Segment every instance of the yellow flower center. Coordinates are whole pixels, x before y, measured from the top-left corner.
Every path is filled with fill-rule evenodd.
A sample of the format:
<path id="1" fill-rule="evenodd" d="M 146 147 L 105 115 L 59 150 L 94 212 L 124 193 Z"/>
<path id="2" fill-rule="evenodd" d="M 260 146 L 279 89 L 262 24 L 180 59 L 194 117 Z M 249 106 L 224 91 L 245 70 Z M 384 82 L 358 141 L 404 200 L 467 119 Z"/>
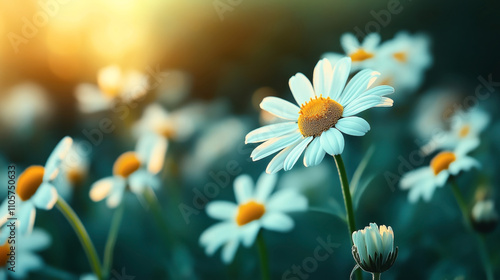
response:
<path id="1" fill-rule="evenodd" d="M 118 157 L 118 158 L 115 162 L 113 168 L 113 174 L 116 175 L 126 178 L 131 174 L 137 170 L 138 170 L 141 165 L 141 163 L 137 156 L 135 152 L 126 152 Z"/>
<path id="2" fill-rule="evenodd" d="M 323 132 L 333 127 L 342 116 L 343 106 L 328 97 L 327 98 L 319 97 L 314 98 L 302 105 L 299 113 L 298 126 L 301 133 L 304 137 L 313 136 L 319 136 Z"/>
<path id="3" fill-rule="evenodd" d="M 442 171 L 448 169 L 450 164 L 456 160 L 456 157 L 454 153 L 446 151 L 445 151 L 436 155 L 431 161 L 430 165 L 435 175 L 437 175 Z"/>
<path id="4" fill-rule="evenodd" d="M 353 53 L 350 54 L 350 58 L 351 58 L 353 62 L 360 61 L 364 61 L 364 60 L 372 58 L 374 55 L 371 53 L 367 52 L 363 49 L 359 48 L 361 49 L 359 49 Z"/>
<path id="5" fill-rule="evenodd" d="M 238 211 L 236 218 L 236 223 L 240 226 L 244 225 L 253 221 L 259 219 L 264 215 L 265 211 L 265 206 L 261 204 L 254 201 L 250 201 L 246 203 L 239 206 Z"/>
<path id="6" fill-rule="evenodd" d="M 71 183 L 71 184 L 75 186 L 79 186 L 84 180 L 85 179 L 85 175 L 84 172 L 78 169 L 73 168 L 69 170 L 67 174 L 68 179 Z"/>
<path id="7" fill-rule="evenodd" d="M 16 191 L 18 195 L 21 200 L 25 201 L 29 199 L 34 195 L 38 188 L 43 182 L 44 171 L 44 167 L 40 166 L 30 166 L 20 175 L 18 179 Z"/>
<path id="8" fill-rule="evenodd" d="M 405 63 L 407 60 L 407 54 L 404 52 L 397 52 L 393 54 L 394 58 L 398 61 L 402 63 Z"/>
<path id="9" fill-rule="evenodd" d="M 5 267 L 9 257 L 8 255 L 10 252 L 10 247 L 8 243 L 6 242 L 1 246 L 0 247 L 0 267 Z"/>
<path id="10" fill-rule="evenodd" d="M 173 125 L 163 125 L 159 127 L 156 130 L 158 134 L 168 139 L 172 139 L 176 135 L 176 131 Z"/>
<path id="11" fill-rule="evenodd" d="M 459 137 L 461 138 L 465 138 L 469 133 L 470 131 L 470 127 L 469 125 L 465 125 L 460 129 L 459 133 Z"/>

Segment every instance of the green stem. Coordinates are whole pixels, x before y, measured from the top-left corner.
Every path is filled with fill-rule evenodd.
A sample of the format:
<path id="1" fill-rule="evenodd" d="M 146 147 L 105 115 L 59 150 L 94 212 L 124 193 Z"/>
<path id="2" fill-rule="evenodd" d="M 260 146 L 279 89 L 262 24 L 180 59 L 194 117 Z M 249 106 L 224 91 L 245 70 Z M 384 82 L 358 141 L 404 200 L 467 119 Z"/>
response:
<path id="1" fill-rule="evenodd" d="M 153 216 L 161 231 L 162 231 L 162 235 L 166 248 L 169 249 L 171 243 L 172 245 L 174 239 L 164 218 L 163 217 L 161 208 L 159 204 L 156 196 L 151 188 L 147 188 L 144 192 L 144 196 L 148 204 L 152 208 Z"/>
<path id="2" fill-rule="evenodd" d="M 340 154 L 338 155 L 334 155 L 334 159 L 336 164 L 339 176 L 346 212 L 346 218 L 348 225 L 349 234 L 349 238 L 351 242 L 351 245 L 353 245 L 352 234 L 356 229 L 356 227 L 353 207 L 349 184 L 343 160 Z M 362 274 L 360 270 L 357 270 L 355 275 L 357 280 L 362 279 Z"/>
<path id="3" fill-rule="evenodd" d="M 462 213 L 465 224 L 467 229 L 474 233 L 478 239 L 478 246 L 480 257 L 481 257 L 485 272 L 488 280 L 494 280 L 493 269 L 489 260 L 489 259 L 485 242 L 484 238 L 475 232 L 471 230 L 471 226 L 469 218 L 469 213 L 467 205 L 463 196 L 454 178 L 450 180 L 451 184 L 451 188 Z"/>
<path id="4" fill-rule="evenodd" d="M 78 237 L 86 254 L 88 260 L 94 273 L 99 279 L 103 279 L 101 270 L 99 257 L 93 244 L 83 224 L 77 215 L 71 207 L 67 203 L 63 198 L 59 196 L 56 205 L 59 211 L 63 214 L 74 230 Z"/>
<path id="5" fill-rule="evenodd" d="M 381 273 L 372 273 L 373 278 L 371 279 L 376 280 L 380 280 L 381 278 Z"/>
<path id="6" fill-rule="evenodd" d="M 105 279 L 109 278 L 109 273 L 111 269 L 113 260 L 113 253 L 117 237 L 122 219 L 123 215 L 124 209 L 123 203 L 121 203 L 119 207 L 115 211 L 113 217 L 111 226 L 105 247 L 104 255 L 103 270 L 103 274 Z"/>
<path id="7" fill-rule="evenodd" d="M 267 251 L 264 238 L 263 237 L 262 230 L 258 233 L 257 240 L 257 245 L 260 258 L 262 280 L 270 280 L 270 272 Z"/>

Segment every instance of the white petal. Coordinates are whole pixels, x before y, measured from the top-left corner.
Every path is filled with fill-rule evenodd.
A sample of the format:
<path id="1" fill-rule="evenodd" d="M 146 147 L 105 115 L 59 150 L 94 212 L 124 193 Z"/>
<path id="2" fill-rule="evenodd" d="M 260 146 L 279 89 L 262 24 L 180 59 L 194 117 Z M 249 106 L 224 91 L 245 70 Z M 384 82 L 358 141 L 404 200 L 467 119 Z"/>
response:
<path id="1" fill-rule="evenodd" d="M 471 137 L 471 138 L 464 139 L 463 141 L 460 141 L 456 148 L 455 153 L 455 154 L 460 155 L 464 155 L 473 150 L 479 146 L 480 142 L 479 138 L 475 137 Z"/>
<path id="2" fill-rule="evenodd" d="M 36 210 L 33 204 L 31 203 L 25 203 L 21 209 L 20 209 L 18 214 L 19 230 L 19 234 L 23 235 L 31 233 L 33 229 L 33 227 L 35 220 L 36 214 Z"/>
<path id="3" fill-rule="evenodd" d="M 443 187 L 447 181 L 450 175 L 449 171 L 447 170 L 442 170 L 439 174 L 435 176 L 435 180 L 434 181 L 436 186 L 441 187 Z"/>
<path id="4" fill-rule="evenodd" d="M 271 213 L 267 213 L 262 219 L 262 225 L 264 229 L 282 232 L 286 232 L 291 230 L 294 226 L 294 221 L 288 215 L 278 212 L 275 212 Z"/>
<path id="5" fill-rule="evenodd" d="M 168 145 L 168 143 L 167 139 L 162 138 L 156 145 L 152 147 L 151 152 L 147 166 L 148 171 L 153 174 L 157 174 L 163 169 L 164 161 Z"/>
<path id="6" fill-rule="evenodd" d="M 110 208 L 114 208 L 118 206 L 121 203 L 124 191 L 126 186 L 126 182 L 123 178 L 119 177 L 115 177 L 112 190 L 106 201 L 106 205 Z"/>
<path id="7" fill-rule="evenodd" d="M 48 210 L 52 209 L 56 202 L 57 202 L 58 196 L 57 190 L 56 190 L 54 186 L 48 183 L 42 183 L 31 199 L 36 207 L 41 209 Z"/>
<path id="8" fill-rule="evenodd" d="M 351 58 L 345 57 L 335 64 L 333 71 L 333 73 L 330 91 L 328 95 L 331 99 L 335 100 L 339 100 L 340 97 L 350 73 L 351 63 Z"/>
<path id="9" fill-rule="evenodd" d="M 320 137 L 321 146 L 326 152 L 327 153 L 331 155 L 337 155 L 342 153 L 344 148 L 344 138 L 340 131 L 335 128 L 330 128 L 330 129 L 322 133 Z"/>
<path id="10" fill-rule="evenodd" d="M 433 172 L 429 166 L 424 166 L 426 167 L 421 167 L 408 172 L 402 176 L 399 183 L 401 189 L 408 189 L 419 183 L 419 181 L 426 180 L 431 180 L 434 176 Z"/>
<path id="11" fill-rule="evenodd" d="M 465 156 L 463 156 L 450 164 L 449 166 L 449 170 L 450 174 L 455 175 L 456 175 L 461 171 L 468 171 L 473 168 L 480 168 L 481 164 L 475 159 L 471 157 Z"/>
<path id="12" fill-rule="evenodd" d="M 59 166 L 70 150 L 73 142 L 72 137 L 66 136 L 57 144 L 53 151 L 50 155 L 45 165 L 45 170 L 43 178 L 44 181 L 54 180 L 57 175 Z"/>
<path id="13" fill-rule="evenodd" d="M 293 104 L 283 99 L 276 97 L 265 97 L 260 104 L 260 108 L 278 117 L 289 120 L 298 120 L 300 108 Z"/>
<path id="14" fill-rule="evenodd" d="M 266 169 L 266 173 L 271 174 L 273 174 L 283 169 L 284 165 L 283 165 L 285 160 L 288 155 L 293 149 L 295 146 L 299 144 L 301 140 L 300 139 L 294 143 L 280 152 L 271 160 Z"/>
<path id="15" fill-rule="evenodd" d="M 242 229 L 242 242 L 245 247 L 249 247 L 254 243 L 258 233 L 261 227 L 260 221 L 254 221 L 244 226 L 244 229 Z"/>
<path id="16" fill-rule="evenodd" d="M 266 209 L 270 211 L 291 212 L 296 211 L 305 211 L 308 206 L 308 202 L 306 198 L 302 195 L 296 191 L 286 189 L 277 192 L 271 196 L 266 205 Z"/>
<path id="17" fill-rule="evenodd" d="M 254 130 L 247 134 L 245 140 L 245 144 L 250 143 L 256 143 L 268 140 L 268 139 L 285 135 L 298 129 L 298 126 L 296 122 L 283 122 L 285 123 L 280 123 L 268 125 L 262 127 Z"/>
<path id="18" fill-rule="evenodd" d="M 300 156 L 309 143 L 310 143 L 314 137 L 310 136 L 306 138 L 305 138 L 296 146 L 293 149 L 288 155 L 285 159 L 284 164 L 284 170 L 286 171 L 291 170 L 298 160 Z"/>
<path id="19" fill-rule="evenodd" d="M 22 238 L 23 250 L 36 251 L 40 251 L 46 249 L 50 246 L 51 242 L 51 237 L 46 231 L 39 228 L 35 228 L 32 232 L 27 238 L 23 238 L 26 236 L 20 237 Z"/>
<path id="20" fill-rule="evenodd" d="M 313 78 L 314 90 L 317 96 L 323 95 L 324 96 L 328 96 L 332 80 L 332 66 L 328 59 L 321 59 L 317 64 L 314 70 Z"/>
<path id="21" fill-rule="evenodd" d="M 231 239 L 235 237 L 235 232 L 236 234 L 235 227 L 236 225 L 232 222 L 223 222 L 214 225 L 205 230 L 200 236 L 199 240 L 200 244 L 206 247 L 205 251 L 208 256 L 213 255 L 217 249 L 226 243 Z"/>
<path id="22" fill-rule="evenodd" d="M 351 33 L 345 33 L 341 35 L 340 40 L 341 45 L 344 50 L 346 54 L 350 54 L 356 51 L 360 46 L 358 39 Z"/>
<path id="23" fill-rule="evenodd" d="M 254 197 L 257 201 L 262 203 L 266 201 L 271 193 L 275 187 L 277 180 L 277 175 L 273 174 L 262 173 L 259 178 L 256 184 L 255 196 Z"/>
<path id="24" fill-rule="evenodd" d="M 346 56 L 344 54 L 329 52 L 324 54 L 323 54 L 322 58 L 328 59 L 331 65 L 333 65 L 339 61 Z"/>
<path id="25" fill-rule="evenodd" d="M 162 170 L 165 156 L 168 144 L 166 139 L 154 133 L 144 133 L 139 139 L 136 145 L 136 152 L 142 162 L 146 164 L 149 172 L 156 174 Z"/>
<path id="26" fill-rule="evenodd" d="M 299 106 L 301 106 L 310 100 L 310 99 L 315 97 L 315 94 L 312 86 L 308 78 L 306 77 L 301 73 L 297 73 L 296 75 L 290 78 L 289 82 L 289 86 L 296 101 Z"/>
<path id="27" fill-rule="evenodd" d="M 381 100 L 379 104 L 374 107 L 392 107 L 394 103 L 395 102 L 391 99 L 386 97 L 381 97 Z"/>
<path id="28" fill-rule="evenodd" d="M 92 201 L 96 202 L 101 200 L 108 196 L 110 192 L 112 189 L 114 182 L 114 177 L 108 177 L 99 180 L 92 185 L 91 187 L 90 194 L 89 194 Z"/>
<path id="29" fill-rule="evenodd" d="M 350 80 L 342 94 L 339 99 L 339 103 L 344 107 L 350 103 L 350 102 L 363 94 L 368 88 L 372 79 L 377 78 L 381 73 L 374 71 L 370 69 L 364 69 L 359 72 Z"/>
<path id="30" fill-rule="evenodd" d="M 366 134 L 370 129 L 370 126 L 368 122 L 362 118 L 353 116 L 353 117 L 342 118 L 338 120 L 338 121 L 335 125 L 336 128 L 342 132 L 349 135 L 358 136 L 362 136 Z"/>
<path id="31" fill-rule="evenodd" d="M 368 96 L 365 96 L 355 100 L 348 104 L 344 109 L 342 117 L 347 117 L 355 115 L 363 111 L 373 107 L 376 106 L 381 103 L 381 97 L 372 95 Z"/>
<path id="32" fill-rule="evenodd" d="M 224 220 L 226 219 L 230 219 L 234 218 L 237 210 L 237 205 L 231 202 L 221 201 L 213 201 L 208 204 L 206 209 L 207 213 L 211 218 Z"/>
<path id="33" fill-rule="evenodd" d="M 239 240 L 238 238 L 234 238 L 227 243 L 226 244 L 223 248 L 222 253 L 222 261 L 226 264 L 227 264 L 231 263 L 234 258 L 235 255 L 239 244 Z"/>
<path id="34" fill-rule="evenodd" d="M 292 144 L 303 137 L 298 130 L 294 132 L 280 137 L 270 139 L 262 144 L 255 148 L 251 154 L 251 158 L 255 161 L 259 160 L 272 154 Z"/>
<path id="35" fill-rule="evenodd" d="M 381 39 L 379 34 L 377 33 L 369 33 L 364 39 L 362 45 L 364 49 L 368 50 L 372 50 L 378 46 L 380 42 Z"/>
<path id="36" fill-rule="evenodd" d="M 308 167 L 315 166 L 321 163 L 326 153 L 325 152 L 321 145 L 320 141 L 320 137 L 315 137 L 309 145 L 306 150 L 304 155 L 304 159 L 303 161 L 305 166 Z"/>
<path id="37" fill-rule="evenodd" d="M 249 175 L 245 174 L 244 174 L 237 177 L 234 182 L 234 190 L 236 198 L 237 203 L 240 204 L 244 203 L 251 199 L 253 196 L 253 192 L 254 184 L 252 179 Z"/>

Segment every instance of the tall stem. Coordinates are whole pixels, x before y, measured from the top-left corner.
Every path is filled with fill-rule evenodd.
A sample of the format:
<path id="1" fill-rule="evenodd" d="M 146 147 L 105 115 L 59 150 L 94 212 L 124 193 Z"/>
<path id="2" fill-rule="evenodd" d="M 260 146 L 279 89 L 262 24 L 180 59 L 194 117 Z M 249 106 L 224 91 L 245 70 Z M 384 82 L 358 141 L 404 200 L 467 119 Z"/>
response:
<path id="1" fill-rule="evenodd" d="M 115 210 L 112 221 L 111 227 L 109 232 L 107 241 L 105 247 L 103 267 L 103 274 L 105 279 L 109 278 L 109 274 L 112 266 L 113 258 L 113 253 L 118 233 L 122 219 L 123 215 L 124 209 L 123 203 L 121 203 L 119 207 Z"/>
<path id="2" fill-rule="evenodd" d="M 348 225 L 349 234 L 349 238 L 351 242 L 351 245 L 354 245 L 351 235 L 356 229 L 355 219 L 354 214 L 352 200 L 347 176 L 344 163 L 342 158 L 340 154 L 338 155 L 334 155 L 334 159 L 336 164 L 339 176 L 346 212 L 346 218 Z M 362 272 L 358 269 L 355 274 L 358 280 L 362 279 Z"/>
<path id="3" fill-rule="evenodd" d="M 154 192 L 151 188 L 147 188 L 144 192 L 144 196 L 149 206 L 152 210 L 154 219 L 158 225 L 162 232 L 161 236 L 162 235 L 166 248 L 170 250 L 170 246 L 174 239 L 164 218 L 163 217 L 161 207 L 158 202 L 157 198 Z"/>
<path id="4" fill-rule="evenodd" d="M 381 278 L 381 273 L 372 273 L 372 277 L 373 275 L 372 279 L 375 280 L 380 280 Z"/>
<path id="5" fill-rule="evenodd" d="M 94 273 L 98 279 L 103 279 L 99 258 L 95 248 L 83 224 L 77 215 L 71 207 L 67 203 L 63 198 L 59 196 L 56 205 L 59 211 L 63 214 L 74 230 L 79 239 L 86 254 L 88 260 Z"/>
<path id="6" fill-rule="evenodd" d="M 265 242 L 263 237 L 262 230 L 258 233 L 257 240 L 257 245 L 260 258 L 262 280 L 270 280 L 270 273 L 268 257 Z"/>

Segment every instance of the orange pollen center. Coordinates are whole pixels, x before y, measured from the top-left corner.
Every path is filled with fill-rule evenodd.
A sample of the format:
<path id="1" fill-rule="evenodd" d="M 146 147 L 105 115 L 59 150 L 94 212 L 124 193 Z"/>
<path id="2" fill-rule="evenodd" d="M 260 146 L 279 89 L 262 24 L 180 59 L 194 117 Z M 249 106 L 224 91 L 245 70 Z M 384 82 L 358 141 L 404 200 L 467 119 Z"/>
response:
<path id="1" fill-rule="evenodd" d="M 459 137 L 462 138 L 466 137 L 469 133 L 470 131 L 470 127 L 469 125 L 465 125 L 460 129 L 459 133 Z"/>
<path id="2" fill-rule="evenodd" d="M 360 61 L 364 61 L 364 60 L 372 58 L 374 55 L 371 53 L 366 52 L 365 50 L 360 48 L 361 49 L 359 49 L 353 53 L 350 54 L 350 57 L 353 62 Z"/>
<path id="3" fill-rule="evenodd" d="M 244 225 L 253 221 L 259 219 L 264 215 L 265 211 L 265 206 L 261 204 L 254 201 L 250 201 L 246 203 L 239 206 L 238 211 L 236 218 L 236 223 L 240 226 Z"/>
<path id="4" fill-rule="evenodd" d="M 141 163 L 137 156 L 135 152 L 126 152 L 118 157 L 118 158 L 115 162 L 113 168 L 113 174 L 116 175 L 126 178 L 131 174 L 137 170 L 138 170 L 141 165 Z"/>
<path id="5" fill-rule="evenodd" d="M 156 131 L 157 131 L 157 133 L 164 137 L 168 139 L 171 139 L 176 136 L 176 132 L 175 128 L 171 125 L 163 125 L 165 126 L 158 127 Z"/>
<path id="6" fill-rule="evenodd" d="M 327 98 L 319 97 L 314 98 L 302 105 L 299 113 L 298 126 L 302 135 L 306 137 L 313 136 L 317 137 L 323 132 L 333 127 L 342 116 L 343 112 L 343 106 L 328 97 Z"/>
<path id="7" fill-rule="evenodd" d="M 18 179 L 16 191 L 18 195 L 21 200 L 25 201 L 29 199 L 34 195 L 38 188 L 43 182 L 44 171 L 44 167 L 40 166 L 30 166 L 20 175 Z"/>
<path id="8" fill-rule="evenodd" d="M 6 242 L 1 246 L 0 247 L 0 267 L 5 267 L 8 260 L 8 255 L 6 255 L 10 253 L 10 247 L 8 243 Z"/>
<path id="9" fill-rule="evenodd" d="M 404 52 L 397 52 L 393 54 L 394 58 L 398 61 L 403 63 L 407 61 L 407 54 Z"/>
<path id="10" fill-rule="evenodd" d="M 442 171 L 448 169 L 450 164 L 456 160 L 456 157 L 454 153 L 446 151 L 445 151 L 438 154 L 431 160 L 430 165 L 435 175 L 437 175 Z"/>

